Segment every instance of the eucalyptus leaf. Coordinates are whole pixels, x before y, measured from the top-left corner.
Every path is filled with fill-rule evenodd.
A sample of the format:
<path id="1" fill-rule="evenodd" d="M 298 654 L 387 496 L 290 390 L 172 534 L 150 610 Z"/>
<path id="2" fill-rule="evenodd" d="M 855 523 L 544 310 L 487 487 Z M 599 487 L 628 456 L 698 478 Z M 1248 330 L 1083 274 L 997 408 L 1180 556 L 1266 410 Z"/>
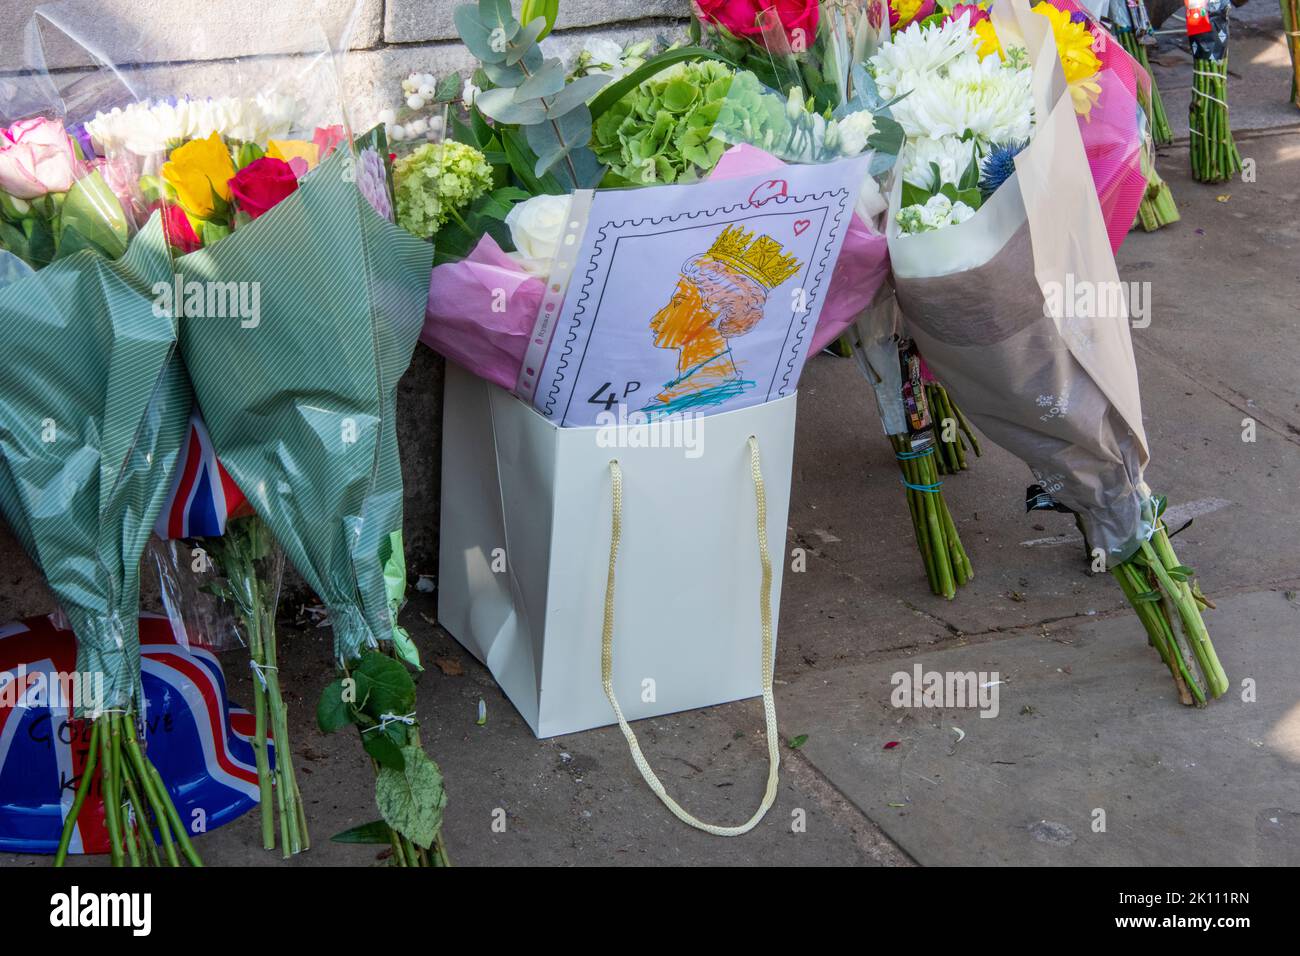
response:
<path id="1" fill-rule="evenodd" d="M 500 63 L 505 61 L 505 53 L 493 50 L 491 43 L 492 27 L 485 25 L 481 18 L 479 9 L 471 4 L 464 4 L 457 7 L 453 15 L 454 23 L 461 38 L 472 55 L 482 63 Z"/>
<path id="2" fill-rule="evenodd" d="M 565 88 L 565 70 L 562 62 L 557 57 L 546 61 L 541 69 L 526 79 L 516 88 L 515 97 L 518 102 L 535 98 L 554 96 Z"/>
<path id="3" fill-rule="evenodd" d="M 515 98 L 516 91 L 507 87 L 481 91 L 475 99 L 475 105 L 483 115 L 500 123 L 528 126 L 543 122 L 546 118 L 546 109 L 541 100 L 529 100 L 519 103 Z"/>
<path id="4" fill-rule="evenodd" d="M 557 94 L 549 99 L 546 104 L 546 114 L 548 118 L 554 119 L 580 107 L 586 107 L 588 101 L 609 83 L 609 77 L 601 74 L 594 74 L 578 78 L 569 83 Z M 590 112 L 587 119 L 590 121 Z"/>
<path id="5" fill-rule="evenodd" d="M 507 64 L 516 64 L 528 53 L 529 49 L 535 46 L 546 29 L 547 25 L 545 18 L 539 17 L 524 25 L 513 41 L 506 58 Z"/>

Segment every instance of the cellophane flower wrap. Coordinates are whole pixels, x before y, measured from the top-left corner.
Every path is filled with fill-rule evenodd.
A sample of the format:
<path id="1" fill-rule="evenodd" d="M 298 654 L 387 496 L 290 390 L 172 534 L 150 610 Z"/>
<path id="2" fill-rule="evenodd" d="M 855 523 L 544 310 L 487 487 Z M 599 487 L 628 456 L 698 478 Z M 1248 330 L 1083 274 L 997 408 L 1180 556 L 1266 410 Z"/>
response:
<path id="1" fill-rule="evenodd" d="M 176 353 L 177 331 L 174 316 L 157 308 L 151 287 L 171 275 L 160 215 L 143 212 L 135 186 L 118 175 L 119 153 L 94 151 L 69 103 L 84 111 L 99 103 L 129 100 L 132 94 L 104 70 L 90 72 L 69 95 L 68 78 L 46 68 L 45 46 L 52 34 L 75 34 L 56 6 L 32 18 L 24 32 L 25 70 L 10 83 L 0 144 L 0 330 L 6 357 L 0 394 L 0 507 L 19 540 L 44 574 L 78 638 L 78 671 L 104 676 L 105 698 L 82 712 L 126 709 L 139 692 L 138 612 L 140 558 L 170 482 L 190 407 L 190 390 Z"/>
<path id="2" fill-rule="evenodd" d="M 193 397 L 178 356 L 175 314 L 158 303 L 154 289 L 172 273 L 162 214 L 149 208 L 133 177 L 124 175 L 115 149 L 93 147 L 76 115 L 103 103 L 132 101 L 133 91 L 84 37 L 76 9 L 53 4 L 36 10 L 25 31 L 23 72 L 5 83 L 16 93 L 5 106 L 16 113 L 0 137 L 0 276 L 0 336 L 7 352 L 0 401 L 0 510 L 44 575 L 77 639 L 77 669 L 90 693 L 73 699 L 67 732 L 83 763 L 69 802 L 59 805 L 64 824 L 55 854 L 56 866 L 73 850 L 91 785 L 100 786 L 88 832 L 106 833 L 113 864 L 199 862 L 169 785 L 147 757 L 148 727 L 136 719 L 144 707 L 138 619 L 141 556 L 171 482 Z M 80 77 L 47 68 L 46 43 L 51 38 L 80 45 L 101 68 Z"/>
<path id="3" fill-rule="evenodd" d="M 341 51 L 356 17 L 338 31 L 330 24 L 292 19 L 267 27 L 276 49 L 208 72 L 177 61 L 148 72 L 140 102 L 95 116 L 88 129 L 97 142 L 122 143 L 142 184 L 153 185 L 161 198 L 173 275 L 156 291 L 179 315 L 181 351 L 215 456 L 256 514 L 233 518 L 206 550 L 223 566 L 219 582 L 243 626 L 256 678 L 255 705 L 265 847 L 276 846 L 275 818 L 285 855 L 309 847 L 302 797 L 294 776 L 274 638 L 278 548 L 327 608 L 340 670 L 383 683 L 389 692 L 347 702 L 334 684 L 322 699 L 348 722 L 378 730 L 361 739 L 380 767 L 377 795 L 394 845 L 427 855 L 434 844 L 443 795 L 437 769 L 419 747 L 411 669 L 419 669 L 418 653 L 396 619 L 406 587 L 401 545 L 403 495 L 396 423 L 396 390 L 418 338 L 432 257 L 431 246 L 395 225 L 387 143 L 381 129 L 354 135 L 343 104 Z M 418 791 L 418 822 L 394 809 L 396 793 Z M 275 770 L 265 760 L 269 734 L 277 740 Z"/>
<path id="4" fill-rule="evenodd" d="M 1092 179 L 1077 117 L 1080 101 L 1061 68 L 1060 43 L 1051 18 L 1023 0 L 998 0 L 990 13 L 1000 52 L 986 54 L 1027 73 L 1029 140 L 988 150 L 982 161 L 980 187 L 970 198 L 978 207 L 959 217 L 929 219 L 919 206 L 907 203 L 908 183 L 898 183 L 892 193 L 888 234 L 897 296 L 907 333 L 965 411 L 988 436 L 1026 462 L 1037 478 L 1031 504 L 1074 513 L 1099 570 L 1131 570 L 1140 561 L 1140 576 L 1122 584 L 1174 676 L 1184 703 L 1222 693 L 1227 684 L 1199 617 L 1202 601 L 1188 570 L 1176 562 L 1159 518 L 1162 502 L 1153 497 L 1142 476 L 1149 458 L 1129 323 L 1129 305 L 1116 268 L 1110 240 L 1095 189 L 1081 187 Z M 1151 629 L 1160 623 L 1146 618 L 1163 593 L 1183 621 L 1187 645 L 1204 674 L 1203 692 L 1190 677 L 1189 654 Z M 920 86 L 932 81 L 920 73 L 906 82 Z"/>

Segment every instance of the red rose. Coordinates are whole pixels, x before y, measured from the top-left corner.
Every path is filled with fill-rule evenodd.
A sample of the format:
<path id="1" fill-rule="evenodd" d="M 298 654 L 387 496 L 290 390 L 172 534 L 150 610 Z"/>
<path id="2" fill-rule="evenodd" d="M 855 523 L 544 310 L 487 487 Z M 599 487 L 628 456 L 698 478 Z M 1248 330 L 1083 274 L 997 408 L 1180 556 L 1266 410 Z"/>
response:
<path id="1" fill-rule="evenodd" d="M 702 18 L 723 27 L 736 36 L 761 38 L 762 30 L 758 23 L 759 14 L 768 9 L 773 9 L 792 44 L 808 48 L 814 43 L 819 18 L 819 5 L 817 0 L 696 0 Z"/>
<path id="2" fill-rule="evenodd" d="M 181 254 L 188 254 L 201 248 L 202 243 L 180 204 L 168 204 L 161 207 L 161 221 L 166 241 Z"/>
<path id="3" fill-rule="evenodd" d="M 229 184 L 232 195 L 240 209 L 255 220 L 297 189 L 298 181 L 290 165 L 281 159 L 264 157 L 254 161 L 238 171 Z"/>

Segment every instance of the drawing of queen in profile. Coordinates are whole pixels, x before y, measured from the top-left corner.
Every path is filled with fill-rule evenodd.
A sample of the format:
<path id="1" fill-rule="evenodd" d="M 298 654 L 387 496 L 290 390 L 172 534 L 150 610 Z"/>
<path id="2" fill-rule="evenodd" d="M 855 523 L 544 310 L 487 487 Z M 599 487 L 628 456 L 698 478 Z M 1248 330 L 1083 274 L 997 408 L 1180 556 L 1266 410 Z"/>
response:
<path id="1" fill-rule="evenodd" d="M 652 317 L 650 324 L 656 348 L 678 350 L 677 375 L 641 410 L 654 415 L 716 406 L 750 389 L 756 384 L 743 375 L 744 364 L 733 356 L 729 340 L 748 333 L 762 320 L 769 293 L 800 270 L 801 263 L 775 240 L 735 225 L 726 227 L 706 253 L 691 257 L 682 267 L 672 299 Z"/>

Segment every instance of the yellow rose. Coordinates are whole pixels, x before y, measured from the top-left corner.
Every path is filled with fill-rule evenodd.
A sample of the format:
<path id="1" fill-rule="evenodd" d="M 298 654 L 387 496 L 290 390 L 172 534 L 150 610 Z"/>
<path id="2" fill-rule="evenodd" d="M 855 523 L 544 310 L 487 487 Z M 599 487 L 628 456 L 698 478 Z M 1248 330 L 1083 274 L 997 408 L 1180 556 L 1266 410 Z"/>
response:
<path id="1" fill-rule="evenodd" d="M 235 175 L 235 169 L 228 149 L 217 132 L 213 132 L 207 139 L 193 140 L 173 150 L 169 161 L 162 166 L 162 178 L 174 189 L 184 210 L 192 216 L 201 219 L 211 219 L 226 213 L 225 205 L 231 198 L 229 182 Z"/>
<path id="2" fill-rule="evenodd" d="M 269 140 L 266 155 L 270 157 L 280 159 L 289 164 L 294 158 L 301 158 L 306 162 L 308 170 L 314 169 L 319 160 L 319 148 L 316 143 L 300 140 Z"/>

